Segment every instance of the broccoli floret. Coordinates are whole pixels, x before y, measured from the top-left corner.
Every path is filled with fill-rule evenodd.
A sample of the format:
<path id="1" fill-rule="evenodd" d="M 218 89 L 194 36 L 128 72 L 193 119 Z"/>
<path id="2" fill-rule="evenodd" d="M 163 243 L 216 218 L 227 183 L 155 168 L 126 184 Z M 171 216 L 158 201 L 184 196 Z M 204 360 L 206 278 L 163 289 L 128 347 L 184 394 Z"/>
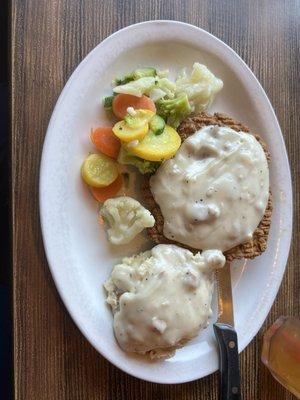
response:
<path id="1" fill-rule="evenodd" d="M 136 166 L 141 174 L 154 174 L 160 165 L 162 163 L 140 159 L 137 157 L 136 156 L 137 160 L 136 159 L 135 164 L 131 164 Z"/>
<path id="2" fill-rule="evenodd" d="M 161 163 L 145 160 L 131 154 L 126 150 L 122 147 L 121 148 L 118 157 L 118 162 L 123 165 L 131 165 L 137 168 L 141 174 L 153 174 L 157 170 Z"/>
<path id="3" fill-rule="evenodd" d="M 175 99 L 161 99 L 156 102 L 157 113 L 164 118 L 167 122 L 167 124 L 177 128 L 182 120 L 189 114 L 190 114 L 192 110 L 186 93 L 178 95 Z"/>
<path id="4" fill-rule="evenodd" d="M 116 86 L 127 84 L 129 82 L 134 80 L 135 79 L 133 73 L 130 73 L 122 77 L 116 78 L 114 82 Z"/>
<path id="5" fill-rule="evenodd" d="M 115 96 L 108 96 L 103 98 L 103 106 L 106 111 L 111 111 L 112 109 L 112 105 L 114 97 Z"/>

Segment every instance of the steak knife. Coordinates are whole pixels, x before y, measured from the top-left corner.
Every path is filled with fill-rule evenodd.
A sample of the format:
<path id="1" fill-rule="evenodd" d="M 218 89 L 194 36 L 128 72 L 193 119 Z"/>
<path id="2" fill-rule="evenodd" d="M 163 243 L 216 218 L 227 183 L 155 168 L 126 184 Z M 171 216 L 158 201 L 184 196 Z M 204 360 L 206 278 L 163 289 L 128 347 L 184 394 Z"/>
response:
<path id="1" fill-rule="evenodd" d="M 232 297 L 230 263 L 226 262 L 224 267 L 219 269 L 216 271 L 218 287 L 218 321 L 213 325 L 215 335 L 219 349 L 220 371 L 220 379 L 219 400 L 242 400 L 241 392 L 240 373 L 239 368 L 238 347 L 237 334 L 234 328 L 234 317 Z"/>

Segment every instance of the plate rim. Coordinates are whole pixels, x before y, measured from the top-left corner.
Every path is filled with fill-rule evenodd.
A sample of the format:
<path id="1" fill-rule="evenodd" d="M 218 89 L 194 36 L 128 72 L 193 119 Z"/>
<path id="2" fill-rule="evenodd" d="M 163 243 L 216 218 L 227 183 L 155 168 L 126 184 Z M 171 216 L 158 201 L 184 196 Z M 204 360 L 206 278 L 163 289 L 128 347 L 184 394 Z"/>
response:
<path id="1" fill-rule="evenodd" d="M 193 376 L 189 378 L 165 379 L 162 377 L 155 379 L 146 376 L 137 370 L 133 370 L 124 363 L 120 363 L 97 345 L 91 336 L 79 322 L 75 312 L 73 312 L 72 307 L 64 293 L 64 288 L 60 283 L 59 275 L 56 276 L 55 270 L 50 261 L 50 252 L 48 249 L 46 237 L 46 224 L 43 218 L 45 204 L 41 190 L 46 160 L 46 154 L 51 131 L 56 119 L 56 115 L 60 106 L 70 87 L 79 72 L 101 45 L 118 35 L 142 25 L 151 25 L 156 24 L 167 25 L 169 24 L 182 26 L 188 29 L 199 31 L 211 39 L 216 41 L 235 57 L 240 64 L 246 69 L 248 74 L 256 83 L 260 90 L 260 97 L 264 99 L 269 108 L 277 128 L 280 134 L 279 137 L 283 151 L 283 155 L 286 162 L 288 177 L 288 183 L 289 188 L 287 196 L 291 206 L 288 214 L 289 224 L 291 228 L 287 234 L 287 243 L 281 269 L 278 272 L 276 282 L 272 287 L 272 291 L 266 312 L 258 318 L 257 329 L 249 338 L 246 344 L 241 349 L 239 346 L 239 353 L 244 350 L 253 339 L 260 329 L 263 323 L 267 317 L 274 302 L 280 286 L 282 282 L 289 254 L 291 242 L 293 218 L 293 197 L 291 175 L 289 162 L 285 144 L 281 129 L 275 113 L 270 101 L 264 89 L 252 71 L 239 55 L 228 45 L 212 34 L 204 29 L 188 23 L 172 20 L 163 20 L 159 19 L 135 23 L 122 28 L 114 32 L 99 43 L 84 57 L 71 74 L 59 95 L 54 108 L 49 122 L 44 140 L 40 164 L 39 179 L 39 211 L 42 235 L 44 247 L 48 265 L 57 290 L 63 302 L 65 307 L 80 331 L 93 347 L 104 357 L 114 365 L 130 375 L 150 382 L 166 384 L 174 384 L 183 383 L 199 379 L 216 371 L 217 369 L 211 368 L 208 373 L 200 376 Z"/>

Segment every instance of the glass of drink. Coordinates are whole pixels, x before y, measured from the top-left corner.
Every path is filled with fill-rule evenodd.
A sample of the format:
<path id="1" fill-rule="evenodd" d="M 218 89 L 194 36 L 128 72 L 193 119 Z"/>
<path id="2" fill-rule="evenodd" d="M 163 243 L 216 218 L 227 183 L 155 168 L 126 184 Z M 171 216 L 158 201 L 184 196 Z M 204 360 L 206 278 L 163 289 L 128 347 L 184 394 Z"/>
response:
<path id="1" fill-rule="evenodd" d="M 267 367 L 275 378 L 298 398 L 300 398 L 300 317 L 285 317 L 281 316 L 268 330 L 263 337 L 262 361 Z"/>

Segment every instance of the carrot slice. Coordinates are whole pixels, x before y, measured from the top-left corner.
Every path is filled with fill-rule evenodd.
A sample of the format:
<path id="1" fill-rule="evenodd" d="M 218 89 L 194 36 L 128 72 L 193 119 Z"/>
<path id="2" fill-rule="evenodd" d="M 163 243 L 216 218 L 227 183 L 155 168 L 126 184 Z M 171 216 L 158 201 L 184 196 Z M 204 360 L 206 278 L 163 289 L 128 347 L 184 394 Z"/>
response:
<path id="1" fill-rule="evenodd" d="M 91 192 L 93 196 L 96 200 L 100 202 L 104 202 L 108 199 L 114 197 L 121 188 L 123 184 L 123 180 L 121 175 L 118 175 L 118 176 L 115 181 L 106 187 L 100 188 L 90 187 Z"/>
<path id="2" fill-rule="evenodd" d="M 98 150 L 104 154 L 115 159 L 119 156 L 118 155 L 120 148 L 120 141 L 113 132 L 111 127 L 98 127 L 97 129 L 93 130 L 90 137 L 92 142 L 97 149 Z"/>
<path id="3" fill-rule="evenodd" d="M 148 97 L 144 95 L 140 97 L 135 96 L 127 94 L 118 94 L 116 97 L 115 95 L 112 105 L 113 112 L 117 118 L 122 119 L 126 116 L 128 107 L 132 107 L 135 109 L 146 109 L 151 111 L 156 112 L 156 108 L 154 102 Z"/>

